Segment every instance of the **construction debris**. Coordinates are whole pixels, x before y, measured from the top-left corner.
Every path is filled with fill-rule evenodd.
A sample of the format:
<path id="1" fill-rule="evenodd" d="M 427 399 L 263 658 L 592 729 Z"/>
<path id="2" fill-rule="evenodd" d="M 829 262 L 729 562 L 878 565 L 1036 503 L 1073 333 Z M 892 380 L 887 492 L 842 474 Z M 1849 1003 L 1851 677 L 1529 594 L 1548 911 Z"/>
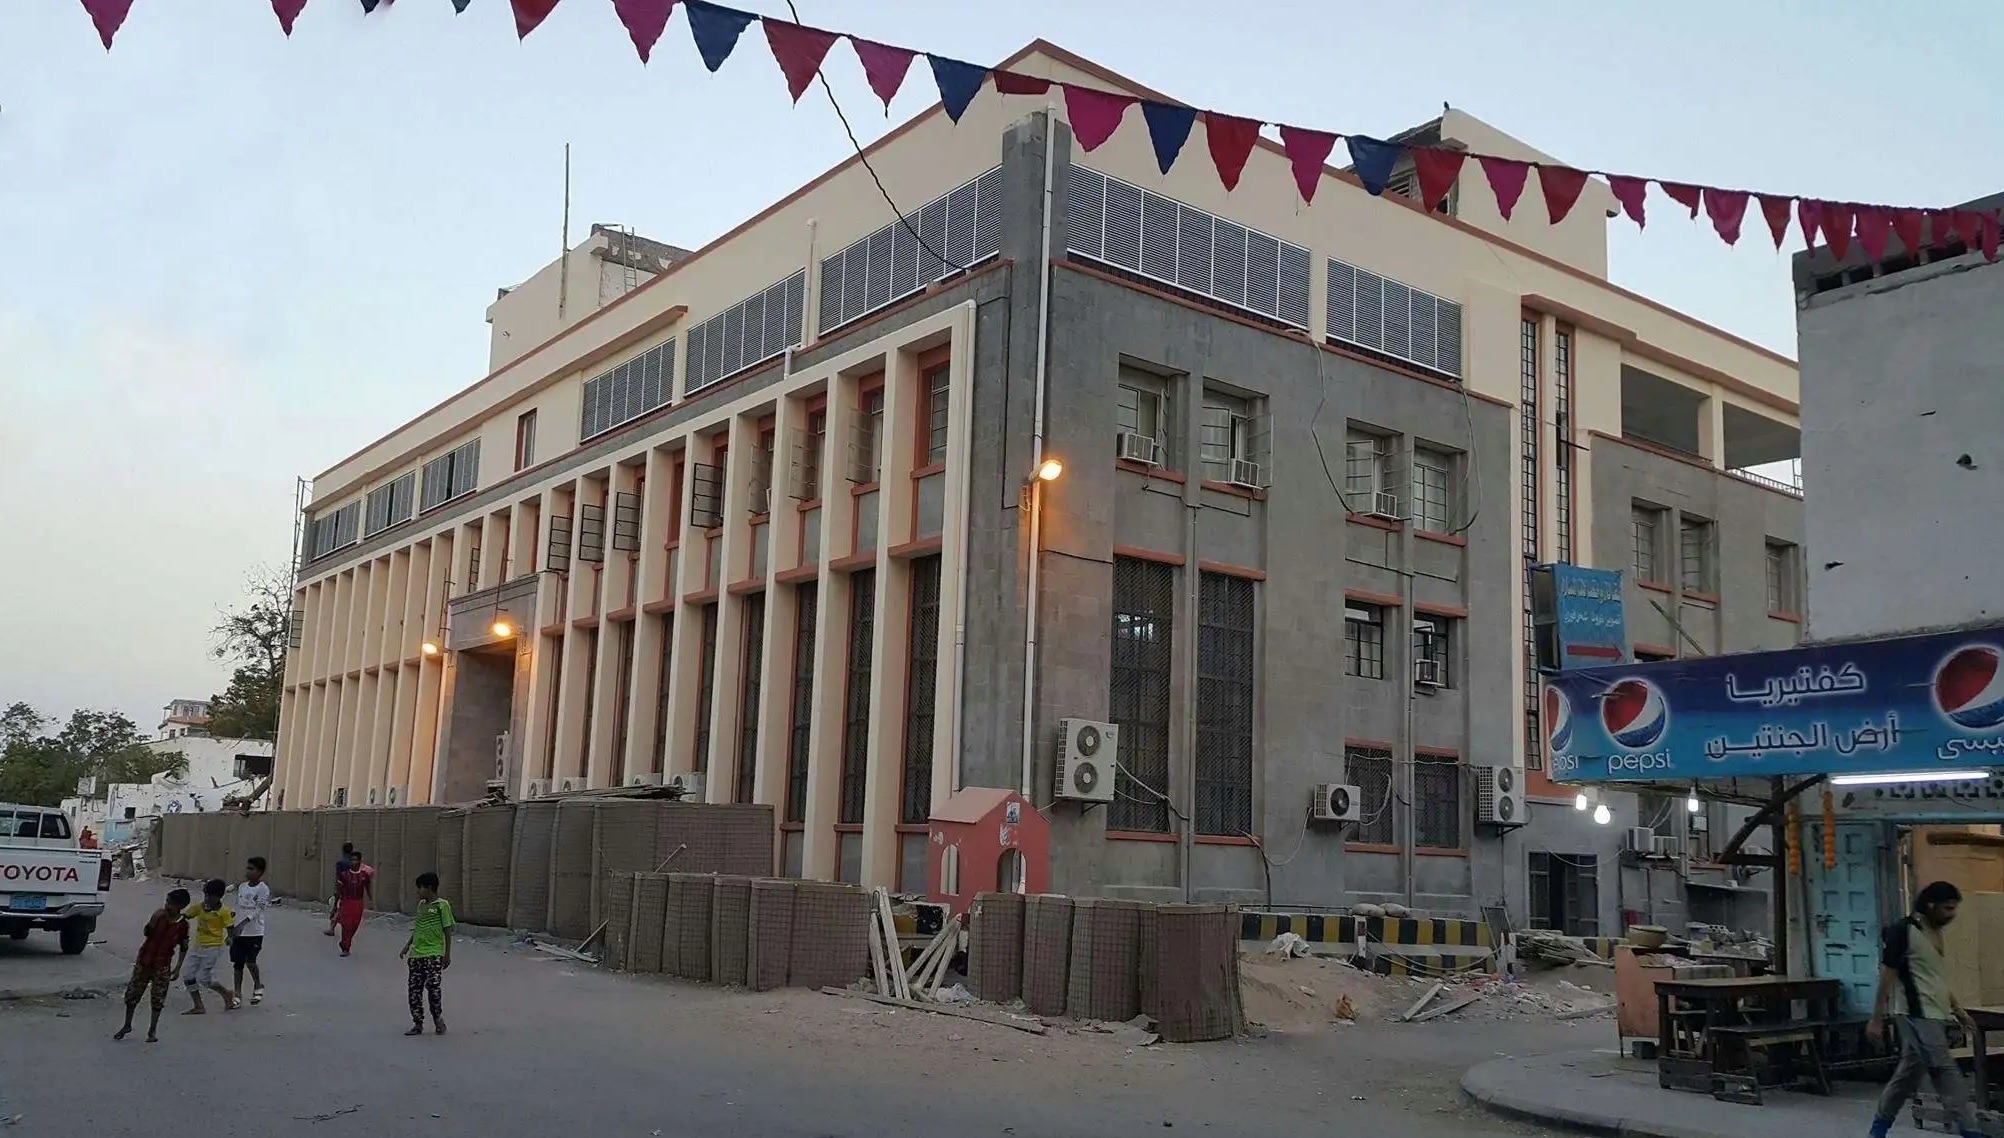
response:
<path id="1" fill-rule="evenodd" d="M 856 990 L 831 987 L 826 987 L 821 990 L 829 995 L 866 1000 L 874 1003 L 985 1023 L 1043 1036 L 1048 1030 L 1041 1021 L 1020 1019 L 1003 1013 L 991 1013 L 975 1009 L 927 1003 L 914 1000 L 884 996 Z"/>
<path id="2" fill-rule="evenodd" d="M 1530 930 L 1516 934 L 1516 952 L 1519 960 L 1550 965 L 1584 964 L 1612 968 L 1612 962 L 1603 959 L 1588 949 L 1582 939 L 1544 930 Z"/>

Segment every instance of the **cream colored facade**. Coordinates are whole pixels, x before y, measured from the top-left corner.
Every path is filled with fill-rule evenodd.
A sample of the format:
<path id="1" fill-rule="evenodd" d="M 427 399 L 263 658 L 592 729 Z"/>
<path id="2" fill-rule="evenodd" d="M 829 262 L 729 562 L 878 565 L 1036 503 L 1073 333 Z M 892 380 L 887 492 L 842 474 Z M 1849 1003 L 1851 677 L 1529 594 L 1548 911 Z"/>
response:
<path id="1" fill-rule="evenodd" d="M 904 746 L 909 578 L 916 558 L 938 556 L 941 581 L 930 796 L 935 805 L 956 787 L 968 747 L 960 731 L 966 533 L 973 508 L 974 359 L 986 351 L 972 299 L 908 318 L 869 317 L 838 329 L 819 329 L 822 259 L 896 219 L 866 170 L 852 159 L 603 308 L 564 316 L 527 311 L 496 322 L 495 371 L 316 477 L 310 514 L 320 520 L 411 473 L 421 495 L 426 464 L 478 440 L 478 479 L 448 501 L 305 562 L 295 595 L 305 628 L 288 662 L 276 788 L 285 806 L 425 802 L 467 797 L 453 757 L 494 749 L 497 732 L 455 741 L 449 725 L 471 713 L 460 675 L 514 657 L 498 772 L 516 795 L 704 771 L 706 798 L 730 802 L 740 786 L 748 596 L 764 597 L 750 798 L 785 804 L 794 695 L 797 583 L 817 583 L 805 813 L 781 868 L 888 884 L 909 876 L 914 834 L 900 828 L 901 764 L 869 762 L 862 821 L 840 824 L 849 574 L 873 567 L 875 639 L 870 648 L 868 752 L 883 755 Z M 1794 431 L 1798 381 L 1793 362 L 1606 282 L 1606 188 L 1595 183 L 1565 224 L 1548 225 L 1534 187 L 1507 223 L 1471 162 L 1448 220 L 1393 196 L 1375 200 L 1333 168 L 1307 206 L 1277 145 L 1257 148 L 1236 191 L 1225 193 L 1207 159 L 1200 122 L 1172 173 L 1159 175 L 1138 110 L 1109 143 L 1072 161 L 1313 251 L 1306 335 L 1325 343 L 1325 258 L 1336 258 L 1462 305 L 1462 383 L 1475 397 L 1516 406 L 1521 393 L 1520 330 L 1532 320 L 1546 361 L 1562 328 L 1570 338 L 1574 383 L 1570 444 L 1583 454 L 1624 431 L 1623 379 L 1642 372 L 1688 396 L 1696 423 L 1696 460 L 1730 469 L 1728 418 L 1738 409 L 1785 435 Z M 929 202 L 995 168 L 1010 124 L 1046 111 L 1046 100 L 999 96 L 990 86 L 955 125 L 935 106 L 870 148 L 875 171 L 901 205 Z M 800 348 L 692 393 L 689 338 L 705 321 L 804 270 Z M 675 363 L 667 404 L 626 427 L 580 442 L 586 381 L 664 344 Z M 883 442 L 874 483 L 843 478 L 867 384 L 883 379 Z M 1150 92 L 1046 44 L 1032 45 L 1011 64 L 1019 72 Z M 928 405 L 920 366 L 944 358 L 949 365 L 943 464 L 917 452 Z M 1439 125 L 1442 138 L 1484 151 L 1540 156 L 1468 115 L 1450 110 Z M 811 410 L 826 414 L 817 494 L 805 504 L 791 498 Z M 697 464 L 710 464 L 720 444 L 728 454 L 717 526 L 696 529 Z M 1483 459 L 1488 493 L 1523 493 L 1516 454 Z M 580 559 L 580 520 L 590 507 L 605 510 L 603 562 Z M 612 547 L 620 494 L 638 500 L 637 550 Z M 1574 463 L 1574 518 L 1593 517 L 1590 462 Z M 1553 478 L 1539 478 L 1541 542 L 1556 547 Z M 704 609 L 715 609 L 713 682 L 703 691 Z M 513 459 L 524 414 L 534 412 L 534 453 L 520 470 Z M 1619 564 L 1576 525 L 1576 561 Z M 1538 426 L 1549 465 L 1560 429 L 1544 411 Z M 514 626 L 507 638 L 482 632 L 498 612 Z M 769 472 L 747 459 L 769 437 Z M 1551 407 L 1554 377 L 1542 370 L 1541 405 Z M 1006 258 L 982 271 L 1022 272 Z"/>

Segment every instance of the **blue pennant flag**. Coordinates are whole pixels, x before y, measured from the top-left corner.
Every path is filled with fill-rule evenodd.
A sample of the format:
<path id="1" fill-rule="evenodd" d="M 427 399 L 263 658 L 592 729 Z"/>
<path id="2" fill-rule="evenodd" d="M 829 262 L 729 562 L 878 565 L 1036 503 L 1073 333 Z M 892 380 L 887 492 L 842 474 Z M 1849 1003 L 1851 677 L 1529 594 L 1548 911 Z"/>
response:
<path id="1" fill-rule="evenodd" d="M 462 14 L 470 4 L 471 0 L 452 0 L 456 13 Z"/>
<path id="2" fill-rule="evenodd" d="M 1345 139 L 1356 174 L 1367 192 L 1373 195 L 1381 195 L 1385 189 L 1395 165 L 1405 149 L 1402 145 L 1357 135 L 1346 135 Z"/>
<path id="3" fill-rule="evenodd" d="M 692 36 L 704 63 L 709 71 L 716 72 L 732 52 L 741 34 L 757 18 L 753 14 L 724 7 L 702 0 L 683 0 L 687 9 Z"/>
<path id="4" fill-rule="evenodd" d="M 381 0 L 361 0 L 361 6 L 366 14 L 373 13 L 378 6 Z"/>
<path id="5" fill-rule="evenodd" d="M 1142 107 L 1161 173 L 1167 175 L 1191 132 L 1197 112 L 1193 107 L 1142 101 Z"/>
<path id="6" fill-rule="evenodd" d="M 928 53 L 927 58 L 932 69 L 944 108 L 952 121 L 957 122 L 980 89 L 988 74 L 987 68 L 942 56 Z"/>

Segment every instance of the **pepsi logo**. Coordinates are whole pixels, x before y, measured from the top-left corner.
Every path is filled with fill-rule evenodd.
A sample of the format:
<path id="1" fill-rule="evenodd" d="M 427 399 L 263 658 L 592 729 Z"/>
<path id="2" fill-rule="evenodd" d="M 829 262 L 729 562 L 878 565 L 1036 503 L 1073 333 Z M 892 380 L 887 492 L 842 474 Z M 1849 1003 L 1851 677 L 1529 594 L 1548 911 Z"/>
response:
<path id="1" fill-rule="evenodd" d="M 1965 644 L 1947 655 L 1937 667 L 1932 684 L 1933 697 L 1940 712 L 1953 723 L 1968 730 L 1990 730 L 2004 723 L 2004 653 L 1993 644 Z"/>
<path id="2" fill-rule="evenodd" d="M 1571 702 L 1565 694 L 1554 686 L 1546 684 L 1543 696 L 1543 709 L 1547 743 L 1550 751 L 1555 754 L 1568 751 L 1572 740 L 1572 715 Z"/>
<path id="3" fill-rule="evenodd" d="M 1601 718 L 1607 734 L 1619 746 L 1631 751 L 1645 750 L 1656 745 L 1666 734 L 1670 718 L 1667 703 L 1659 689 L 1650 681 L 1632 677 L 1616 681 L 1601 698 Z"/>

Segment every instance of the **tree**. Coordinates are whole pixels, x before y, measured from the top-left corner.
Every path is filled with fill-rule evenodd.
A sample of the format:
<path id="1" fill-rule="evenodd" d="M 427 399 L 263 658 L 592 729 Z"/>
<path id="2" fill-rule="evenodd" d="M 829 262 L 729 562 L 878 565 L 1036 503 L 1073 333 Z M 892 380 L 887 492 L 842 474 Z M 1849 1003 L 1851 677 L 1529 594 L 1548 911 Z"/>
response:
<path id="1" fill-rule="evenodd" d="M 212 697 L 209 729 L 214 736 L 275 742 L 284 678 L 284 659 L 289 646 L 292 586 L 282 571 L 263 565 L 248 572 L 245 585 L 247 599 L 242 608 L 226 611 L 214 630 L 213 657 L 238 664 L 225 691 Z"/>
<path id="2" fill-rule="evenodd" d="M 95 777 L 101 786 L 117 783 L 143 783 L 162 773 L 186 773 L 187 757 L 177 752 L 158 752 L 146 745 L 136 725 L 122 713 L 81 709 L 74 712 L 58 733 L 48 733 L 49 720 L 29 705 L 17 702 L 0 713 L 0 800 L 53 807 L 75 793 L 79 780 Z"/>

